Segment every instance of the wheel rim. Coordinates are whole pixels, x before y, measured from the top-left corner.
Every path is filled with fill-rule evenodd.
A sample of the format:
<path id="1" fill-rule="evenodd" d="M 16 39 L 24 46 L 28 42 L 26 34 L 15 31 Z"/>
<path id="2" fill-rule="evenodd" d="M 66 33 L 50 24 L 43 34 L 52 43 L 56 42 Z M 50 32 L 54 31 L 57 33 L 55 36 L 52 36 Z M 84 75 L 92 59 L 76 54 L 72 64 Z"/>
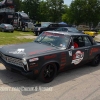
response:
<path id="1" fill-rule="evenodd" d="M 99 61 L 99 57 L 98 55 L 95 59 L 94 63 L 97 64 L 99 64 L 100 60 Z"/>
<path id="2" fill-rule="evenodd" d="M 43 73 L 43 76 L 45 80 L 49 80 L 53 78 L 55 74 L 55 70 L 54 66 L 50 64 L 51 65 L 46 66 L 46 67 Z"/>

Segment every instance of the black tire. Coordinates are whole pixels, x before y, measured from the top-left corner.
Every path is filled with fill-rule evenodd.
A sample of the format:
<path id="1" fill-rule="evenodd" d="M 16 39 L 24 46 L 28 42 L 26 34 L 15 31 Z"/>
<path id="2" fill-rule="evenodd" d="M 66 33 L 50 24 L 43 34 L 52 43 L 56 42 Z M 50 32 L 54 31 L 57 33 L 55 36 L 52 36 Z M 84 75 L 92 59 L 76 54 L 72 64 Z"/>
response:
<path id="1" fill-rule="evenodd" d="M 98 55 L 92 60 L 91 65 L 95 67 L 99 65 L 100 61 L 100 55 Z"/>
<path id="2" fill-rule="evenodd" d="M 42 69 L 39 76 L 40 81 L 47 83 L 51 82 L 55 77 L 57 72 L 57 67 L 54 63 L 50 63 L 46 65 L 42 68 Z"/>

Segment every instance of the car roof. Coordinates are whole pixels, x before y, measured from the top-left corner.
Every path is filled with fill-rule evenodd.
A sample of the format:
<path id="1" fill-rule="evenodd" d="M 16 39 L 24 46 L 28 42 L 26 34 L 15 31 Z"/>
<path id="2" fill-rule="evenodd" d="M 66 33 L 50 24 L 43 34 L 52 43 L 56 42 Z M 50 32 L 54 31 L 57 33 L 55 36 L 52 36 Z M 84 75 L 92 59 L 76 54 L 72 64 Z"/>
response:
<path id="1" fill-rule="evenodd" d="M 68 33 L 68 32 L 56 31 L 45 31 L 43 32 L 48 32 L 58 34 L 63 34 L 67 36 L 81 36 L 79 35 L 84 36 L 89 36 L 87 34 L 77 33 L 72 32 Z"/>

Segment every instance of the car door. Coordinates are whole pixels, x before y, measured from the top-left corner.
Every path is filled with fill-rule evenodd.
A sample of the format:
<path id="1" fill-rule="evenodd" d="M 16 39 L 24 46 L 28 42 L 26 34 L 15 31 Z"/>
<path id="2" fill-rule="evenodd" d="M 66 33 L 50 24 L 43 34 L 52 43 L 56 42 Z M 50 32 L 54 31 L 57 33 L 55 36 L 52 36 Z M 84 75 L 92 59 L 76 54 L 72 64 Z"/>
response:
<path id="1" fill-rule="evenodd" d="M 88 62 L 89 55 L 89 51 L 91 47 L 92 44 L 88 37 L 89 36 L 79 36 L 75 37 L 72 38 L 78 38 L 79 40 L 78 46 L 79 44 L 78 48 L 74 48 L 72 51 L 72 62 L 71 63 L 75 65 L 78 65 L 83 64 L 87 62 Z"/>

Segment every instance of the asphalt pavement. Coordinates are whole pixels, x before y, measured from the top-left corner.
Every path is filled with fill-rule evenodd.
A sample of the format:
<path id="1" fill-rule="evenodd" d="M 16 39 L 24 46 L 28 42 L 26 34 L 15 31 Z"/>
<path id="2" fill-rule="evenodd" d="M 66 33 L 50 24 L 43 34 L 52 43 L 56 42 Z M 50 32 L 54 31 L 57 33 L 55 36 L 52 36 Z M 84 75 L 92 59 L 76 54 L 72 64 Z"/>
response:
<path id="1" fill-rule="evenodd" d="M 43 83 L 37 80 L 33 80 L 29 79 L 26 77 L 18 73 L 11 72 L 5 69 L 5 68 L 1 63 L 0 65 L 0 100 L 100 100 L 100 65 L 96 67 L 92 67 L 87 65 L 85 65 L 81 67 L 66 71 L 58 74 L 54 80 L 52 82 L 48 83 Z M 30 87 L 33 90 L 29 90 Z M 24 87 L 24 91 L 23 89 Z"/>

